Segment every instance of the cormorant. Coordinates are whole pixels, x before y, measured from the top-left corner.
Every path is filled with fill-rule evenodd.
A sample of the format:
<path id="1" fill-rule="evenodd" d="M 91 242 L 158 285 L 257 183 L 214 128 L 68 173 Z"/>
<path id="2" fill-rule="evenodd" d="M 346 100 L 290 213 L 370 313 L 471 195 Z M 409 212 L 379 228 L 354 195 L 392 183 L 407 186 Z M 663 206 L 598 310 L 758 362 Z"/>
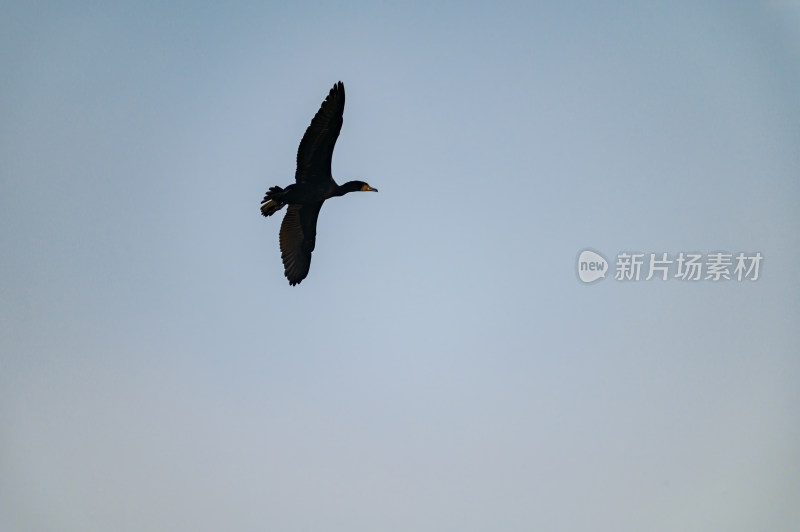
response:
<path id="1" fill-rule="evenodd" d="M 308 275 L 312 253 L 315 247 L 316 225 L 321 206 L 326 199 L 356 191 L 378 191 L 362 181 L 351 181 L 340 186 L 334 180 L 331 173 L 331 161 L 334 147 L 342 126 L 345 101 L 344 85 L 339 81 L 332 88 L 308 127 L 300 143 L 297 154 L 296 183 L 283 188 L 276 186 L 271 187 L 262 201 L 261 212 L 264 217 L 270 216 L 286 205 L 290 205 L 280 227 L 279 241 L 286 277 L 291 285 L 297 285 Z"/>

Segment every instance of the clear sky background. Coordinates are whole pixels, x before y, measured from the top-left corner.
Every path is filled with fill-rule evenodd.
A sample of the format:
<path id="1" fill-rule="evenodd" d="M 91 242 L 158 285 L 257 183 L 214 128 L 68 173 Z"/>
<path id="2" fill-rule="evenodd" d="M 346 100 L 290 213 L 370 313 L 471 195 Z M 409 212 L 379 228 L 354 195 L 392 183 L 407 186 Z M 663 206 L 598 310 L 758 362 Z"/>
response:
<path id="1" fill-rule="evenodd" d="M 12 532 L 205 531 L 514 531 L 787 532 L 800 530 L 800 209 L 800 10 L 796 1 L 755 2 L 479 3 L 274 2 L 224 5 L 198 2 L 10 3 L 0 12 L 0 530 Z M 348 90 L 344 124 L 332 163 L 335 178 L 365 180 L 381 192 L 336 198 L 323 206 L 310 276 L 295 288 L 284 279 L 277 238 L 280 220 L 260 217 L 259 204 L 267 187 L 293 182 L 297 143 L 332 85 L 340 79 Z M 576 276 L 576 257 L 583 248 L 596 249 L 613 262 L 619 252 L 760 252 L 764 258 L 757 282 L 602 281 L 586 286 Z"/>

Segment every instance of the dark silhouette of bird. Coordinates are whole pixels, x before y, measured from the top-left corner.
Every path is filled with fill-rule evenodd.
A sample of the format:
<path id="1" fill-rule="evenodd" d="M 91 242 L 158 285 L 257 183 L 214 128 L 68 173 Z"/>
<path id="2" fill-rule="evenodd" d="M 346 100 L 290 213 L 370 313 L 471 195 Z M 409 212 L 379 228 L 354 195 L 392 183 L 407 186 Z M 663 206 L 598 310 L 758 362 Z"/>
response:
<path id="1" fill-rule="evenodd" d="M 334 180 L 331 173 L 331 161 L 334 147 L 342 126 L 345 101 L 344 87 L 341 81 L 334 85 L 308 127 L 300 143 L 297 154 L 296 182 L 284 188 L 276 186 L 271 187 L 262 201 L 260 213 L 267 218 L 287 205 L 289 206 L 281 224 L 279 240 L 285 275 L 291 285 L 299 284 L 308 275 L 312 253 L 315 245 L 317 219 L 323 203 L 327 199 L 356 191 L 378 191 L 362 181 L 351 181 L 339 186 Z"/>

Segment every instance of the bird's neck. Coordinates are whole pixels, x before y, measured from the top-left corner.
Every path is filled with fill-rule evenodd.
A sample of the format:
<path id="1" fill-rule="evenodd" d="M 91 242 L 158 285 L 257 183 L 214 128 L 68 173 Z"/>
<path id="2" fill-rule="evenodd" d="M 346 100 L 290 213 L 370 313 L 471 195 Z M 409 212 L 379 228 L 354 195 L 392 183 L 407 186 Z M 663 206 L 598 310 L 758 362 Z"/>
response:
<path id="1" fill-rule="evenodd" d="M 341 196 L 350 192 L 357 191 L 361 189 L 361 184 L 355 181 L 351 181 L 339 186 L 334 194 L 336 196 Z"/>

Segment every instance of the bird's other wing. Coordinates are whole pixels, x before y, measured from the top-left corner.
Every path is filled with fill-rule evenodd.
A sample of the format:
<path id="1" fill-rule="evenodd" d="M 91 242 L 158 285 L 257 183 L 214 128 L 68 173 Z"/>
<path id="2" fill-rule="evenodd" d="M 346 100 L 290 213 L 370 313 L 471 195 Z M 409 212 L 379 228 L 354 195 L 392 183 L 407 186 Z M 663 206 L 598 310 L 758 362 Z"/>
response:
<path id="1" fill-rule="evenodd" d="M 282 258 L 285 270 L 285 275 L 291 285 L 296 285 L 306 278 L 310 268 L 311 256 L 315 246 L 316 226 L 319 213 L 323 202 L 309 204 L 290 204 L 281 224 L 279 239 Z"/>
<path id="2" fill-rule="evenodd" d="M 308 127 L 299 145 L 297 157 L 296 182 L 301 183 L 315 183 L 326 184 L 331 177 L 331 161 L 334 147 L 342 126 L 345 101 L 345 91 L 341 81 L 335 84 L 332 88 Z"/>

